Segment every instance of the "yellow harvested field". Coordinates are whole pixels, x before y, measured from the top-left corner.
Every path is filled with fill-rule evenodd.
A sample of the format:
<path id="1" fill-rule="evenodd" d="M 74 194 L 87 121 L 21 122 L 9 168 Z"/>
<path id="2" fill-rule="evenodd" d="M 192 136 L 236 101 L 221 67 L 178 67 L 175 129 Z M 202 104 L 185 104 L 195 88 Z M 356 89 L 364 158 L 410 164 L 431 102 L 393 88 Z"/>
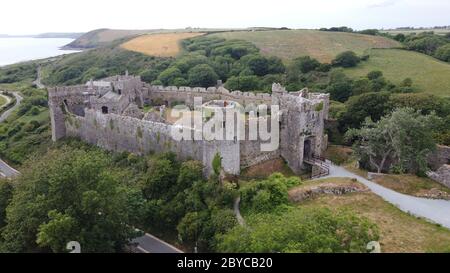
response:
<path id="1" fill-rule="evenodd" d="M 179 53 L 181 48 L 180 41 L 186 39 L 202 35 L 205 33 L 168 33 L 166 34 L 154 34 L 144 35 L 133 39 L 121 45 L 121 47 L 128 50 L 142 53 L 147 55 L 161 57 L 175 57 Z"/>

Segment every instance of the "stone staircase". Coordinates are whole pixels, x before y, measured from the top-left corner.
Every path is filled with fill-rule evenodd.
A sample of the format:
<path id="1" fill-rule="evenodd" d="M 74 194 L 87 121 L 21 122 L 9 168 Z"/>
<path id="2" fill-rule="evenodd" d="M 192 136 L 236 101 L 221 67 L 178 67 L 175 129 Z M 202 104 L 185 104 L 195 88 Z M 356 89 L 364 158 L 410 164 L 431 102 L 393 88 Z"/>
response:
<path id="1" fill-rule="evenodd" d="M 329 175 L 330 171 L 330 167 L 328 163 L 326 162 L 325 158 L 315 156 L 311 158 L 306 158 L 305 157 L 304 162 L 312 166 L 312 168 L 311 179 L 315 179 Z"/>

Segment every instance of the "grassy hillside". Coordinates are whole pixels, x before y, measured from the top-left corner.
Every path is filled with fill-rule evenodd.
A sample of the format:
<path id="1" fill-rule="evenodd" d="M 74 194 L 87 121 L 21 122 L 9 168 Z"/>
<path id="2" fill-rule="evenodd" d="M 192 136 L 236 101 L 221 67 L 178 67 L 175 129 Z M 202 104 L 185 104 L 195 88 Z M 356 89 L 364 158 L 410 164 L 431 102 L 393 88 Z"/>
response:
<path id="1" fill-rule="evenodd" d="M 450 231 L 447 229 L 407 214 L 382 199 L 371 192 L 363 192 L 361 193 L 353 193 L 340 196 L 328 195 L 322 195 L 316 198 L 298 204 L 298 208 L 312 208 L 325 207 L 333 210 L 346 209 L 354 212 L 360 216 L 366 217 L 378 225 L 380 233 L 380 242 L 382 252 L 445 252 L 449 251 L 450 241 Z M 330 178 L 308 183 L 305 185 L 317 185 L 325 183 L 353 183 L 349 178 Z"/>
<path id="2" fill-rule="evenodd" d="M 121 47 L 128 50 L 137 52 L 152 56 L 165 57 L 174 57 L 178 55 L 181 48 L 180 41 L 184 39 L 195 37 L 204 34 L 202 33 L 168 33 L 166 34 L 156 34 L 146 35 L 140 36 L 129 41 L 121 45 Z"/>
<path id="3" fill-rule="evenodd" d="M 44 84 L 49 85 L 70 85 L 84 83 L 91 79 L 97 79 L 112 75 L 123 74 L 126 69 L 130 74 L 139 75 L 145 71 L 149 71 L 157 75 L 169 65 L 171 59 L 165 58 L 160 58 L 146 55 L 139 53 L 126 50 L 119 47 L 125 40 L 119 40 L 112 43 L 108 46 L 98 48 L 70 55 L 44 66 L 42 70 L 42 75 Z"/>
<path id="4" fill-rule="evenodd" d="M 450 97 L 450 64 L 439 61 L 432 57 L 419 53 L 397 49 L 374 49 L 369 51 L 370 56 L 369 60 L 361 63 L 354 68 L 344 70 L 347 75 L 353 77 L 365 76 L 369 72 L 375 70 L 381 70 L 386 78 L 395 84 L 399 84 L 402 80 L 409 77 L 413 80 L 413 85 L 419 89 L 427 93 L 436 95 Z"/>
<path id="5" fill-rule="evenodd" d="M 99 29 L 90 31 L 79 37 L 75 41 L 65 46 L 68 48 L 95 48 L 99 47 L 104 46 L 112 42 L 120 39 L 129 38 L 136 36 L 145 34 L 160 33 L 167 33 L 190 32 L 207 32 L 228 31 L 232 29 L 208 29 L 196 28 L 194 29 L 158 29 L 136 30 L 129 30 L 107 29 Z"/>
<path id="6" fill-rule="evenodd" d="M 217 33 L 213 35 L 229 39 L 240 39 L 249 41 L 253 43 L 259 48 L 263 54 L 277 56 L 286 61 L 300 56 L 307 55 L 311 56 L 322 62 L 329 62 L 338 54 L 347 50 L 351 50 L 359 54 L 363 54 L 365 50 L 372 48 L 385 48 L 400 47 L 399 43 L 388 38 L 350 33 L 336 32 L 329 32 L 310 30 L 278 30 L 280 31 L 236 32 Z"/>
<path id="7" fill-rule="evenodd" d="M 71 43 L 65 46 L 71 48 L 93 48 L 105 45 L 115 40 L 142 34 L 147 33 L 147 30 L 123 30 L 101 29 L 97 29 L 84 34 Z"/>

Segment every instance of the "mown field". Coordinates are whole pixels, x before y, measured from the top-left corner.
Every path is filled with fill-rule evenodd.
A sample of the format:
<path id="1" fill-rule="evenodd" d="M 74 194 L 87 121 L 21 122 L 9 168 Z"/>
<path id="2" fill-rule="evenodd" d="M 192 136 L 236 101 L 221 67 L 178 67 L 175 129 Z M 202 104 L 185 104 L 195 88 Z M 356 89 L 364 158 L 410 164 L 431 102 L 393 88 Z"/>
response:
<path id="1" fill-rule="evenodd" d="M 312 30 L 279 30 L 277 31 L 258 31 L 252 32 L 248 31 L 242 32 L 229 32 L 213 34 L 214 35 L 228 39 L 239 39 L 246 40 L 253 43 L 259 48 L 263 54 L 277 56 L 286 61 L 301 56 L 308 55 L 317 59 L 322 62 L 330 62 L 338 54 L 344 51 L 351 50 L 359 54 L 363 54 L 367 49 L 374 48 L 389 48 L 402 46 L 398 42 L 384 37 L 338 32 L 328 32 Z"/>
<path id="2" fill-rule="evenodd" d="M 121 45 L 121 47 L 128 50 L 137 52 L 152 56 L 163 57 L 174 57 L 178 55 L 181 49 L 180 41 L 184 39 L 190 38 L 198 36 L 203 35 L 203 33 L 170 33 L 168 34 L 156 34 L 144 35 L 133 39 Z"/>
<path id="3" fill-rule="evenodd" d="M 441 96 L 450 97 L 450 64 L 438 60 L 432 57 L 419 53 L 398 49 L 374 49 L 367 52 L 370 56 L 369 60 L 361 63 L 354 68 L 344 70 L 347 75 L 351 77 L 357 77 L 364 76 L 369 72 L 375 70 L 379 70 L 383 72 L 384 76 L 395 84 L 399 84 L 406 78 L 411 78 L 414 86 L 426 93 Z"/>
<path id="4" fill-rule="evenodd" d="M 379 227 L 381 248 L 382 252 L 446 252 L 450 251 L 450 231 L 447 229 L 407 214 L 403 212 L 394 206 L 386 202 L 378 196 L 370 192 L 364 192 L 360 193 L 352 193 L 340 196 L 330 195 L 322 195 L 317 198 L 302 202 L 298 204 L 298 208 L 309 207 L 326 207 L 333 210 L 346 209 L 350 210 L 361 216 L 366 217 L 376 224 Z M 305 186 L 326 183 L 353 183 L 349 178 L 330 178 L 309 183 L 305 182 Z"/>

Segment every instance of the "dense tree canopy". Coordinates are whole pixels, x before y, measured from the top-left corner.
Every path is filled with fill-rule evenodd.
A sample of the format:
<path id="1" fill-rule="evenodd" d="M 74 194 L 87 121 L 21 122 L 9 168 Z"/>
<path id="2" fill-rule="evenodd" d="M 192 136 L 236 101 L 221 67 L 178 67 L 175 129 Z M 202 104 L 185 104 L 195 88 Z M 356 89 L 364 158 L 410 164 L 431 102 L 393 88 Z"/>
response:
<path id="1" fill-rule="evenodd" d="M 424 115 L 417 111 L 411 108 L 400 108 L 375 123 L 369 119 L 366 120 L 361 129 L 352 129 L 347 132 L 347 138 L 355 140 L 354 149 L 356 153 L 362 161 L 366 161 L 372 168 L 376 168 L 377 172 L 388 170 L 392 168 L 397 172 L 414 172 L 425 173 L 427 166 L 427 155 L 435 149 L 435 142 L 433 138 L 433 132 L 441 121 L 434 114 Z"/>
<path id="2" fill-rule="evenodd" d="M 55 252 L 64 252 L 66 245 L 69 241 L 79 241 L 84 252 L 112 252 L 121 250 L 124 243 L 134 236 L 134 230 L 129 226 L 133 211 L 128 211 L 128 191 L 121 185 L 119 175 L 112 169 L 108 168 L 109 158 L 102 152 L 89 152 L 75 149 L 63 148 L 58 150 L 52 150 L 38 160 L 33 160 L 27 163 L 23 173 L 18 180 L 16 190 L 11 202 L 7 208 L 6 225 L 2 233 L 3 249 L 9 252 L 25 252 L 49 249 Z"/>

